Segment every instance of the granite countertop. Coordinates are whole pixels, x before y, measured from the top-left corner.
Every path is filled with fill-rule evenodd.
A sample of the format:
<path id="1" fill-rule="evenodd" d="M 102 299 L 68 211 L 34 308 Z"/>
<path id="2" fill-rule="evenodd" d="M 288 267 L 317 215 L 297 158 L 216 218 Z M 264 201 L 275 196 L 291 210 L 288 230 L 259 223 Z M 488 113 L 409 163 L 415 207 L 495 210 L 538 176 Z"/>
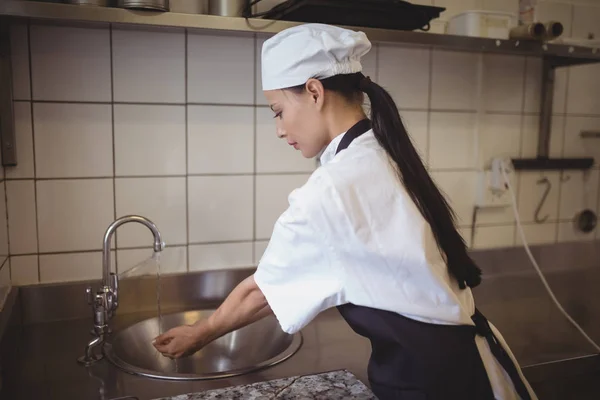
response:
<path id="1" fill-rule="evenodd" d="M 361 400 L 376 400 L 375 395 L 359 380 L 351 373 L 345 370 L 341 370 L 320 374 L 290 377 L 251 384 L 182 395 L 156 400 L 197 400 L 220 399 L 243 400 L 290 399 L 303 400 L 313 399 L 332 400 L 356 399 Z"/>

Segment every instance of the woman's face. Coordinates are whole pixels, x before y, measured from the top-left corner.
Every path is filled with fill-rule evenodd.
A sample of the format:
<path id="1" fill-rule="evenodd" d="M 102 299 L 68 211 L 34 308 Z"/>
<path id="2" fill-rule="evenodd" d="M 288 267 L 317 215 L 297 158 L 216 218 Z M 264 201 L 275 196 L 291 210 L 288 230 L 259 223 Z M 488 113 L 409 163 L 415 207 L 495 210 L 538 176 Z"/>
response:
<path id="1" fill-rule="evenodd" d="M 277 136 L 285 140 L 306 158 L 314 158 L 328 143 L 329 139 L 322 111 L 323 96 L 319 92 L 322 87 L 315 90 L 310 86 L 321 85 L 319 81 L 308 83 L 302 94 L 289 90 L 278 90 L 264 91 L 265 96 L 274 114 Z"/>

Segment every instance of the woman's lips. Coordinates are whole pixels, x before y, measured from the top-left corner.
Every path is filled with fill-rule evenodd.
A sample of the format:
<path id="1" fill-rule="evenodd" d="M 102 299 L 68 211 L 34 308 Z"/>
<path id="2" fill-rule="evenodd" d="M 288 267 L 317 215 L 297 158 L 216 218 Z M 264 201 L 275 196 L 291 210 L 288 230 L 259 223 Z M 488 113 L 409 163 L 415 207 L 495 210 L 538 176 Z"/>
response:
<path id="1" fill-rule="evenodd" d="M 299 144 L 296 142 L 288 142 L 289 145 L 294 147 L 295 149 L 299 148 L 296 146 Z"/>

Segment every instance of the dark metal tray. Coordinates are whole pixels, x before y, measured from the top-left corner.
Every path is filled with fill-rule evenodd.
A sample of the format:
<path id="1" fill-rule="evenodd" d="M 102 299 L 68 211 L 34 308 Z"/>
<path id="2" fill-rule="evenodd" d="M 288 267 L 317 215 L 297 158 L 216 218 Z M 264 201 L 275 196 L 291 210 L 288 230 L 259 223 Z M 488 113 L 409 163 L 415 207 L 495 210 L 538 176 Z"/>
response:
<path id="1" fill-rule="evenodd" d="M 411 4 L 407 1 L 395 0 L 287 0 L 262 15 L 265 19 L 284 20 L 298 22 L 307 22 L 388 29 L 405 30 L 429 30 L 429 25 L 431 20 L 439 17 L 446 8 Z"/>

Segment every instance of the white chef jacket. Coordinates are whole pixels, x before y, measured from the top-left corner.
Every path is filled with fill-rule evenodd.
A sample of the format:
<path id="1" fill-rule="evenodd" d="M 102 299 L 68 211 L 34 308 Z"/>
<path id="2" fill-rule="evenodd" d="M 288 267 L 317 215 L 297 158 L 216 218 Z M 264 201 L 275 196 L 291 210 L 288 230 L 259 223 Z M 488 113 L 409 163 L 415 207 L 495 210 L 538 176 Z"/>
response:
<path id="1" fill-rule="evenodd" d="M 271 239 L 254 275 L 257 284 L 285 332 L 294 333 L 302 329 L 321 311 L 347 303 L 395 312 L 412 319 L 439 324 L 474 324 L 471 318 L 475 310 L 471 289 L 461 290 L 451 276 L 430 228 L 399 179 L 394 164 L 370 130 L 352 141 L 348 148 L 335 155 L 336 150 L 344 134 L 337 136 L 326 148 L 320 157 L 321 165 L 302 187 L 294 190 L 289 196 L 289 206 L 276 222 Z M 508 375 L 493 356 L 485 339 L 477 335 L 476 342 L 497 399 L 511 400 L 519 398 Z M 519 370 L 519 366 L 497 329 L 490 323 L 495 333 Z M 521 374 L 534 400 L 535 395 Z"/>

